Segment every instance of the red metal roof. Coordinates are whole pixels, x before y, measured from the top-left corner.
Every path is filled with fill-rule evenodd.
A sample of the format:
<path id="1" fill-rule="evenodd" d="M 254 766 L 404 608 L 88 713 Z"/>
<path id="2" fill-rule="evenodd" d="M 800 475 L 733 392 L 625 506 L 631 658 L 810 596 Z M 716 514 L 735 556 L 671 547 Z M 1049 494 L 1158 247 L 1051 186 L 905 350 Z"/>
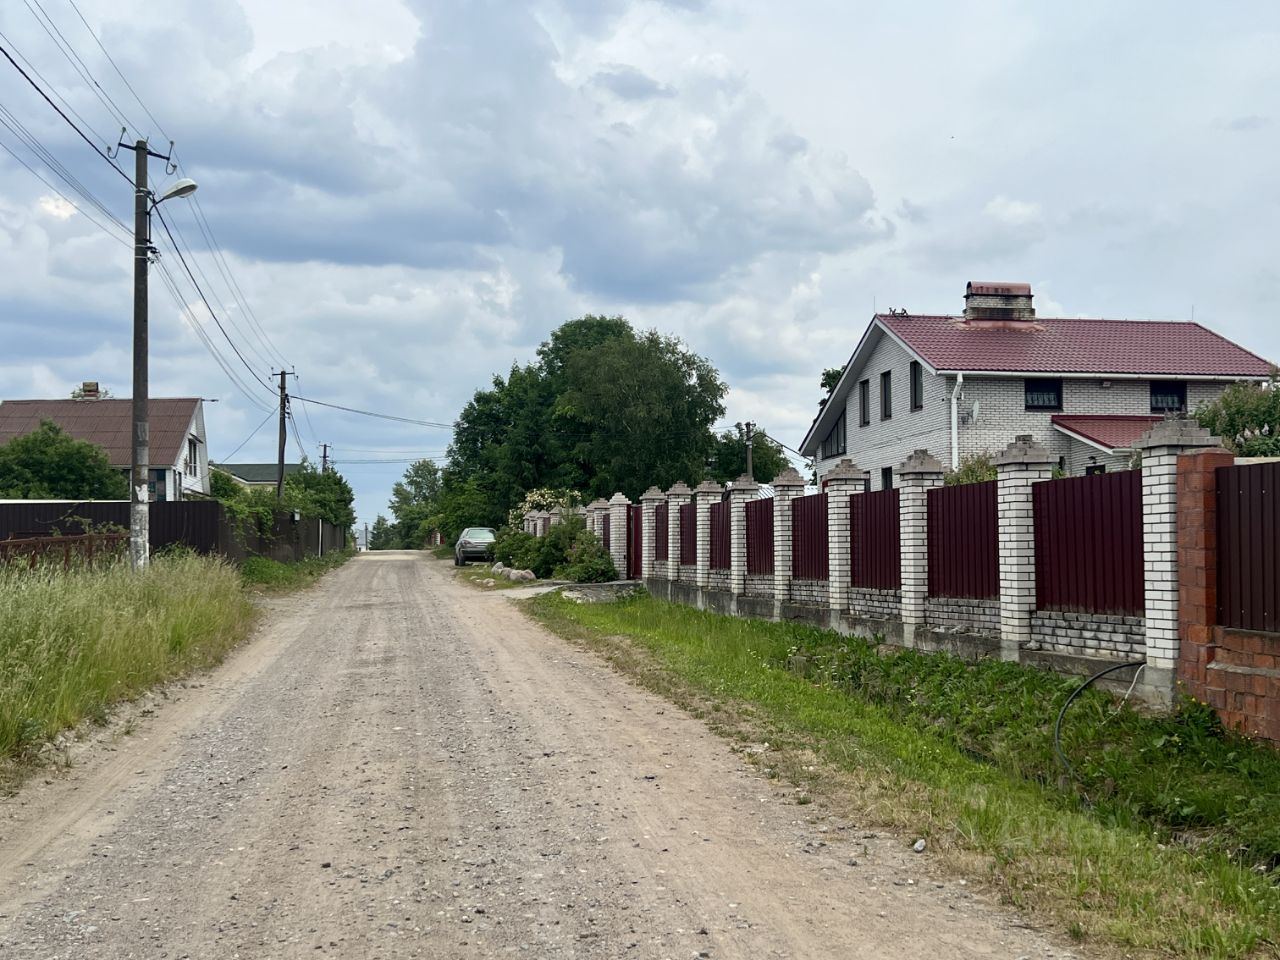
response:
<path id="1" fill-rule="evenodd" d="M 1051 416 L 1051 422 L 1056 426 L 1093 442 L 1110 450 L 1121 449 L 1131 449 L 1140 438 L 1161 420 L 1161 416 L 1123 415 L 1058 415 Z"/>
<path id="2" fill-rule="evenodd" d="M 126 468 L 131 465 L 131 423 L 132 403 L 131 399 L 65 400 L 13 400 L 0 403 L 0 444 L 35 431 L 43 420 L 50 420 L 76 439 L 88 441 L 104 449 L 112 466 Z M 162 466 L 175 464 L 184 449 L 190 426 L 200 400 L 196 398 L 151 398 L 149 402 L 149 434 L 152 465 Z"/>
<path id="3" fill-rule="evenodd" d="M 1270 375 L 1272 364 L 1195 322 L 1093 319 L 1043 319 L 996 326 L 965 323 L 963 317 L 877 314 L 876 320 L 915 350 L 936 370 L 963 371 L 1074 373 L 1186 376 L 1263 377 Z"/>

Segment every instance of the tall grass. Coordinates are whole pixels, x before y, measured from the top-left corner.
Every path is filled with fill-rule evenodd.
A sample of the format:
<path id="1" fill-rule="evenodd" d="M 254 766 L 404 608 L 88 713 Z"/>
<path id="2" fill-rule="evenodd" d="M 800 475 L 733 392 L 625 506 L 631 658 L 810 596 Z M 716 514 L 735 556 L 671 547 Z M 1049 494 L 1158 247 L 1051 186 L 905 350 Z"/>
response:
<path id="1" fill-rule="evenodd" d="M 0 567 L 0 758 L 15 758 L 32 753 L 49 738 L 87 718 L 100 718 L 112 704 L 140 693 L 148 687 L 191 670 L 218 662 L 245 634 L 252 618 L 252 607 L 244 593 L 237 569 L 221 561 L 185 554 L 156 557 L 142 574 L 134 574 L 125 563 L 64 571 L 58 563 L 33 569 Z"/>
<path id="2" fill-rule="evenodd" d="M 1100 803 L 1086 810 L 1049 775 L 1050 717 L 1069 684 L 998 664 L 975 667 L 912 653 L 877 664 L 878 653 L 807 627 L 719 616 L 644 597 L 612 604 L 578 605 L 550 594 L 528 602 L 539 619 L 559 632 L 594 648 L 651 688 L 696 710 L 709 710 L 719 728 L 733 735 L 769 740 L 768 764 L 802 782 L 816 776 L 813 757 L 821 757 L 838 801 L 863 819 L 929 837 L 932 848 L 965 872 L 979 872 L 1009 903 L 1055 921 L 1072 936 L 1122 945 L 1128 954 L 1222 958 L 1273 957 L 1280 953 L 1280 887 L 1248 864 L 1267 860 L 1270 823 L 1247 828 L 1245 817 L 1274 818 L 1275 758 L 1263 748 L 1219 732 L 1219 744 L 1209 744 L 1197 711 L 1180 723 L 1125 714 L 1108 721 L 1112 709 L 1101 696 L 1089 696 L 1074 717 L 1068 746 L 1099 789 L 1107 776 L 1128 781 L 1109 785 L 1125 802 Z M 1219 811 L 1198 848 L 1172 843 L 1168 810 L 1136 800 L 1159 794 L 1148 786 L 1160 774 L 1205 812 Z M 1212 830 L 1255 846 L 1244 856 L 1232 858 Z M 1086 751 L 1081 734 L 1093 723 L 1103 731 Z"/>

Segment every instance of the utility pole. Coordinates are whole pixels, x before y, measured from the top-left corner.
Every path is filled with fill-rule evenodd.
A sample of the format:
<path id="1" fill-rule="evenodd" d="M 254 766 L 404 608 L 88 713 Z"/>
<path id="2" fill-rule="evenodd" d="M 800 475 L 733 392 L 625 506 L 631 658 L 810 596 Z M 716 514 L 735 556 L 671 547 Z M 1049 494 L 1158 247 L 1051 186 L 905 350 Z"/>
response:
<path id="1" fill-rule="evenodd" d="M 327 452 L 330 445 L 326 443 L 322 443 L 322 462 L 321 473 L 328 473 L 328 456 Z"/>
<path id="2" fill-rule="evenodd" d="M 748 420 L 745 424 L 746 456 L 746 468 L 745 475 L 750 479 L 754 480 L 753 467 L 753 437 L 754 423 Z"/>
<path id="3" fill-rule="evenodd" d="M 367 551 L 370 549 L 369 544 L 369 526 L 367 521 L 365 521 L 364 526 L 364 538 L 365 550 Z"/>
<path id="4" fill-rule="evenodd" d="M 286 390 L 286 382 L 287 372 L 282 369 L 279 373 L 279 405 L 278 454 L 278 471 L 276 489 L 277 501 L 282 500 L 285 472 L 286 426 L 287 403 L 288 397 Z"/>
<path id="5" fill-rule="evenodd" d="M 132 568 L 138 572 L 146 566 L 149 554 L 149 359 L 148 275 L 150 251 L 149 223 L 150 213 L 150 195 L 148 185 L 148 166 L 149 152 L 146 140 L 138 140 L 135 145 L 135 208 L 133 329 L 132 450 L 130 512 L 130 556 Z"/>

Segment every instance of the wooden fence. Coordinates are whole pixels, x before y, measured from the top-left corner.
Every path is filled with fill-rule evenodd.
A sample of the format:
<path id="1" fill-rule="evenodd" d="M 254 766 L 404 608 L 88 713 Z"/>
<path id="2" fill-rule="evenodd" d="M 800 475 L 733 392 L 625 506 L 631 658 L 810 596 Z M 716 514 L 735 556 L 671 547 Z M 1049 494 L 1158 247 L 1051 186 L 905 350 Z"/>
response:
<path id="1" fill-rule="evenodd" d="M 97 561 L 121 559 L 127 554 L 128 533 L 97 533 L 88 534 L 0 540 L 0 565 L 17 563 L 33 568 L 45 561 L 59 562 L 64 570 L 76 565 L 92 565 Z"/>
<path id="2" fill-rule="evenodd" d="M 896 590 L 900 588 L 899 489 L 888 489 L 871 493 L 854 494 L 850 498 L 851 583 L 854 587 L 884 590 Z"/>
<path id="3" fill-rule="evenodd" d="M 666 562 L 668 558 L 669 524 L 669 507 L 667 502 L 663 501 L 656 505 L 655 514 L 655 531 L 654 535 L 655 547 L 655 560 L 659 562 Z"/>
<path id="4" fill-rule="evenodd" d="M 696 565 L 696 549 L 697 545 L 696 526 L 696 509 L 694 504 L 690 502 L 679 506 L 680 546 L 680 553 L 679 562 L 683 565 Z"/>
<path id="5" fill-rule="evenodd" d="M 1280 462 L 1220 467 L 1216 471 L 1218 558 L 1217 620 L 1219 625 L 1246 630 L 1280 632 Z"/>
<path id="6" fill-rule="evenodd" d="M 710 504 L 710 550 L 709 567 L 714 570 L 729 570 L 731 556 L 729 504 L 726 500 Z"/>
<path id="7" fill-rule="evenodd" d="M 928 492 L 928 594 L 935 597 L 994 599 L 999 595 L 997 480 L 937 488 Z"/>
<path id="8" fill-rule="evenodd" d="M 768 575 L 774 573 L 774 499 L 766 498 L 746 502 L 745 508 L 747 553 L 747 575 Z"/>
<path id="9" fill-rule="evenodd" d="M 820 493 L 791 500 L 792 518 L 792 562 L 794 579 L 823 580 L 829 579 L 827 493 Z"/>
<path id="10" fill-rule="evenodd" d="M 1127 471 L 1041 482 L 1032 486 L 1035 530 L 1037 607 L 1041 609 L 1138 616 L 1145 613 L 1141 471 Z"/>

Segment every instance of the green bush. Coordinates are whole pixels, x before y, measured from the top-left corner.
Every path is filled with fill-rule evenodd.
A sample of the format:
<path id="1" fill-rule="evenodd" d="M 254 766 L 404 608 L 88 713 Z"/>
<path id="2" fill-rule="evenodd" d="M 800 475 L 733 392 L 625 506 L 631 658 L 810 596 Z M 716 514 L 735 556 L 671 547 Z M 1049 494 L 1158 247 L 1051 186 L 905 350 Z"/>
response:
<path id="1" fill-rule="evenodd" d="M 547 534 L 541 537 L 504 527 L 500 532 L 494 548 L 495 559 L 506 566 L 531 570 L 538 578 L 547 579 L 571 562 L 571 552 L 579 536 L 585 532 L 585 521 L 580 515 L 569 515 L 560 523 L 551 526 Z"/>
<path id="2" fill-rule="evenodd" d="M 577 583 L 592 583 L 609 582 L 618 579 L 617 572 L 609 553 L 605 550 L 601 541 L 593 532 L 583 529 L 576 536 L 569 550 L 566 562 L 555 569 L 554 576 L 558 579 L 562 579 Z"/>

